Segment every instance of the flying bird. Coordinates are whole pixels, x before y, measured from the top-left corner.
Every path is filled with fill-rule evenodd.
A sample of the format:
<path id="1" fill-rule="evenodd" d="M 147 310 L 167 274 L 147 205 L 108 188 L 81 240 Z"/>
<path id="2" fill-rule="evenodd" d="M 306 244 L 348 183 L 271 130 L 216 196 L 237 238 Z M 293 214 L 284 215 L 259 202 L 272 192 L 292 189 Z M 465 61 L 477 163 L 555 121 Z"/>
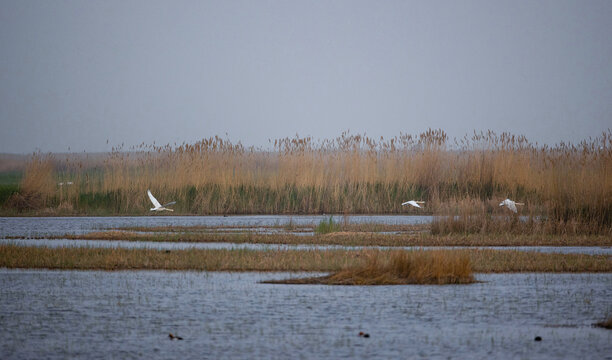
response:
<path id="1" fill-rule="evenodd" d="M 514 202 L 515 201 L 508 199 L 506 199 L 500 203 L 499 206 L 505 206 L 510 210 L 515 213 L 517 213 L 517 210 L 516 205 L 524 205 L 524 203 L 520 203 Z"/>
<path id="2" fill-rule="evenodd" d="M 418 204 L 423 204 L 426 202 L 422 201 L 417 201 L 412 200 L 405 202 L 401 204 L 402 206 L 406 205 L 410 205 L 419 208 L 421 208 L 422 207 Z"/>
<path id="3" fill-rule="evenodd" d="M 154 208 L 151 208 L 150 211 L 165 211 L 163 210 L 169 211 L 173 211 L 173 209 L 166 208 L 166 206 L 172 205 L 176 203 L 176 201 L 168 202 L 170 203 L 165 204 L 162 206 L 159 202 L 152 194 L 149 189 L 147 191 L 148 195 L 150 199 L 154 206 Z"/>

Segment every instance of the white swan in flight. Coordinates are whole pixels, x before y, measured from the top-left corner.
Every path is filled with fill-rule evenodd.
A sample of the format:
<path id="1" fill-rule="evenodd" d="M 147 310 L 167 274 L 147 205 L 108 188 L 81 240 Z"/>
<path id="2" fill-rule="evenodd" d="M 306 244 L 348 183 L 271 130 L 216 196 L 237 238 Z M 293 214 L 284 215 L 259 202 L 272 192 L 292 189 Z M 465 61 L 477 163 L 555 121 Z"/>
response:
<path id="1" fill-rule="evenodd" d="M 508 199 L 506 199 L 500 203 L 499 206 L 505 206 L 510 210 L 515 213 L 517 213 L 517 210 L 516 205 L 524 205 L 524 203 L 520 203 L 514 202 L 515 201 Z"/>
<path id="2" fill-rule="evenodd" d="M 168 202 L 170 203 L 165 204 L 162 206 L 159 202 L 152 194 L 149 189 L 147 191 L 148 195 L 150 199 L 154 206 L 154 208 L 151 208 L 150 211 L 164 211 L 164 210 L 168 211 L 172 211 L 174 210 L 165 207 L 176 203 L 176 201 Z"/>
<path id="3" fill-rule="evenodd" d="M 426 202 L 422 201 L 417 201 L 412 200 L 405 202 L 401 204 L 402 206 L 406 205 L 410 205 L 419 208 L 421 208 L 422 207 L 418 204 L 423 204 Z"/>

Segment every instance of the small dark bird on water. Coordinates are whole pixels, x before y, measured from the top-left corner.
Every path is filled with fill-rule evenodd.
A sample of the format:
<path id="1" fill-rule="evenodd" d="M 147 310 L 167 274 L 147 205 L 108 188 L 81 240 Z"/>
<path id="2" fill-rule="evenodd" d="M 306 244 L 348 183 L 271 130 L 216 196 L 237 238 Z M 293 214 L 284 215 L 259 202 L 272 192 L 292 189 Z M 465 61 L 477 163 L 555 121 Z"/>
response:
<path id="1" fill-rule="evenodd" d="M 168 335 L 171 341 L 172 340 L 183 340 L 183 338 L 178 336 L 176 336 L 171 333 L 168 334 L 170 335 Z"/>
<path id="2" fill-rule="evenodd" d="M 534 340 L 535 341 L 542 341 L 542 338 L 540 336 L 536 336 Z"/>
<path id="3" fill-rule="evenodd" d="M 369 338 L 370 336 L 368 333 L 360 332 L 359 331 L 359 335 L 360 337 Z"/>

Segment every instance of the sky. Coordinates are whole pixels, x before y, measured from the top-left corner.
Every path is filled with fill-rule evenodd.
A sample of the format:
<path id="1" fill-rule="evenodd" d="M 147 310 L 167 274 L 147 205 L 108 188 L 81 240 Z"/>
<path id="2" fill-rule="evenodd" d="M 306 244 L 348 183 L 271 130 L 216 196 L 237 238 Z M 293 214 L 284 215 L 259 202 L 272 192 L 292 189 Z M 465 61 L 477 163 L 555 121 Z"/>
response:
<path id="1" fill-rule="evenodd" d="M 531 1 L 372 1 L 344 0 L 316 1 L 214 1 L 104 0 L 94 1 L 0 0 L 0 153 L 108 151 L 118 145 L 191 143 L 217 135 L 248 146 L 267 147 L 270 139 L 307 135 L 317 139 L 334 138 L 344 132 L 389 138 L 403 133 L 417 134 L 431 128 L 441 128 L 454 138 L 482 130 L 520 134 L 537 143 L 578 142 L 612 128 L 612 1 Z"/>

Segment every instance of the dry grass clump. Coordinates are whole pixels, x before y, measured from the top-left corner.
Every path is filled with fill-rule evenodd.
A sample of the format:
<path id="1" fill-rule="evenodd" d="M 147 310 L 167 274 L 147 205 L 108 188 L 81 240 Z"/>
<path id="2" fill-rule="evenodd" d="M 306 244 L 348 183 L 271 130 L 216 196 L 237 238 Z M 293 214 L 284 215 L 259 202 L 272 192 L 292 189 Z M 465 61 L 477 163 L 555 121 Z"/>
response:
<path id="1" fill-rule="evenodd" d="M 9 196 L 9 197 L 4 205 L 8 208 L 17 212 L 27 211 L 31 210 L 35 210 L 43 208 L 43 200 L 42 196 L 38 193 L 16 192 Z"/>
<path id="2" fill-rule="evenodd" d="M 277 283 L 304 284 L 347 285 L 391 285 L 414 284 L 466 284 L 475 282 L 472 272 L 470 256 L 466 253 L 438 250 L 429 251 L 420 250 L 416 251 L 394 251 L 390 252 L 370 251 L 364 253 L 366 261 L 358 265 L 347 268 L 327 276 L 302 279 L 292 279 L 274 282 Z"/>

